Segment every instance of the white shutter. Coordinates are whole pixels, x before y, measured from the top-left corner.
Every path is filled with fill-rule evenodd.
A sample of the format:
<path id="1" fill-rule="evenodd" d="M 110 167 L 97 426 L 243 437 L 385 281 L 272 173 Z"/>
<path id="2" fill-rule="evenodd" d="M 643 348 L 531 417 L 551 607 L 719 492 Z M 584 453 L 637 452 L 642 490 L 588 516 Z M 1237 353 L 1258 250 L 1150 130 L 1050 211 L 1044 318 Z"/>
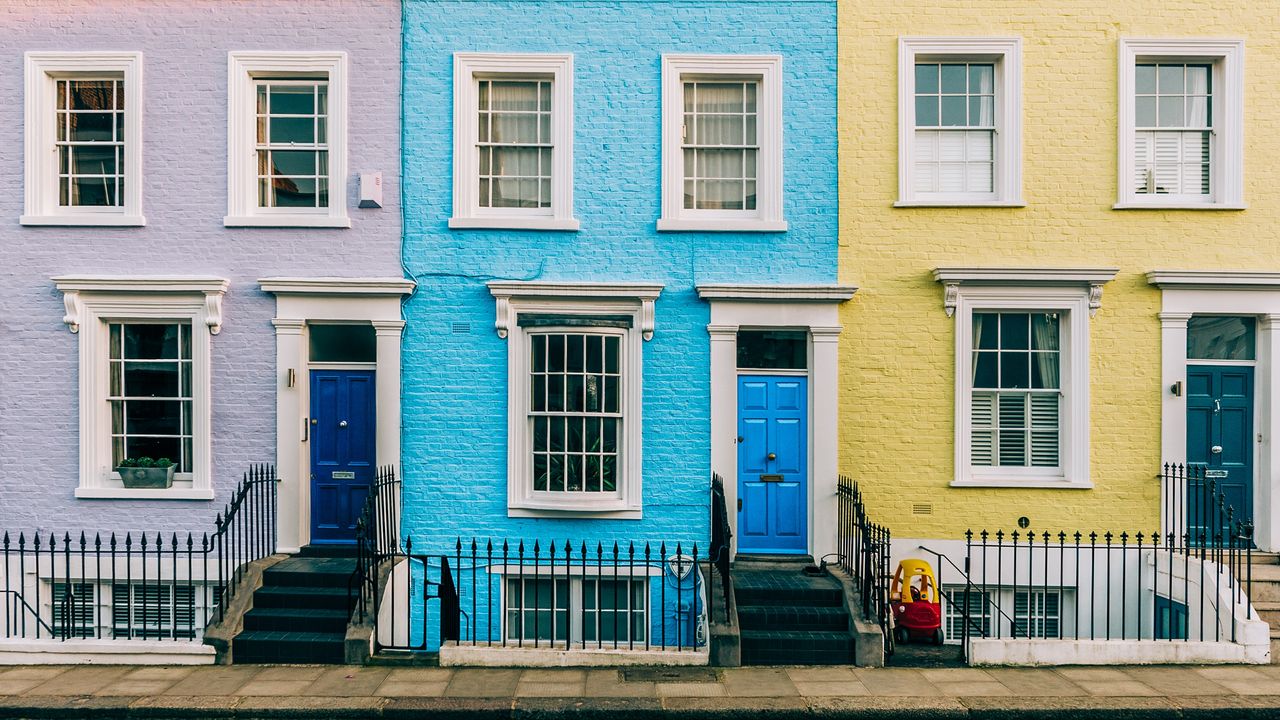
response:
<path id="1" fill-rule="evenodd" d="M 980 393 L 976 392 L 972 394 L 970 423 L 971 423 L 970 439 L 971 463 L 975 466 L 992 466 L 994 462 L 994 430 L 993 423 L 994 415 L 995 393 Z"/>
<path id="2" fill-rule="evenodd" d="M 1182 192 L 1179 162 L 1182 155 L 1182 138 L 1180 132 L 1154 132 L 1154 164 L 1156 192 L 1164 194 L 1178 194 Z"/>
<path id="3" fill-rule="evenodd" d="M 1027 430 L 1027 397 L 1021 393 L 1005 393 L 998 396 L 998 465 L 1003 466 L 1027 466 L 1026 434 Z"/>
<path id="4" fill-rule="evenodd" d="M 1182 148 L 1181 185 L 1181 192 L 1187 194 L 1208 194 L 1210 190 L 1209 183 L 1210 149 L 1209 132 L 1190 131 L 1181 133 Z"/>
<path id="5" fill-rule="evenodd" d="M 993 192 L 994 144 L 994 133 L 985 129 L 966 133 L 967 176 L 966 181 L 966 189 L 970 192 Z"/>
<path id="6" fill-rule="evenodd" d="M 1154 192 L 1154 186 L 1149 186 L 1149 182 L 1152 178 L 1151 174 L 1154 170 L 1152 166 L 1154 153 L 1154 132 L 1138 132 L 1135 137 L 1134 178 L 1134 192 L 1141 194 Z"/>
<path id="7" fill-rule="evenodd" d="M 1030 396 L 1031 422 L 1031 466 L 1054 467 L 1059 466 L 1060 424 L 1060 395 L 1056 392 L 1035 393 Z"/>
<path id="8" fill-rule="evenodd" d="M 917 130 L 915 134 L 914 157 L 915 172 L 914 185 L 914 191 L 924 193 L 935 192 L 938 181 L 938 155 L 937 142 L 938 130 Z"/>

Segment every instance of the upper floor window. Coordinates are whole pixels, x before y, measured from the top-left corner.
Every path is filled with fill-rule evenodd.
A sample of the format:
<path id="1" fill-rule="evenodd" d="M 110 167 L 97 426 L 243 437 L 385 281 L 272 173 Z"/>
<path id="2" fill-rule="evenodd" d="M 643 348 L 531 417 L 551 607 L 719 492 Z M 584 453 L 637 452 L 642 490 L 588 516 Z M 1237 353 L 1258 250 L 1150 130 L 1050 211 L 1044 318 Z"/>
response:
<path id="1" fill-rule="evenodd" d="M 453 228 L 491 228 L 577 230 L 579 222 L 572 216 L 572 125 L 572 55 L 455 54 L 454 177 L 453 215 L 448 224 Z"/>
<path id="2" fill-rule="evenodd" d="M 1117 208 L 1148 207 L 1231 208 L 1242 207 L 1242 65 L 1243 42 L 1227 40 L 1121 40 L 1120 197 Z"/>
<path id="3" fill-rule="evenodd" d="M 783 219 L 781 121 L 782 115 L 781 58 L 773 56 L 668 56 L 663 57 L 663 159 L 662 216 L 658 222 L 658 230 L 783 231 L 787 227 Z"/>
<path id="4" fill-rule="evenodd" d="M 346 209 L 346 105 L 347 59 L 344 52 L 234 52 L 229 55 L 229 141 L 227 226 L 326 227 L 350 227 Z"/>
<path id="5" fill-rule="evenodd" d="M 899 206 L 924 205 L 1021 205 L 1020 108 L 1020 39 L 980 38 L 903 38 L 900 42 L 900 155 Z"/>
<path id="6" fill-rule="evenodd" d="M 27 53 L 26 104 L 26 185 L 25 212 L 20 222 L 29 225 L 144 225 L 141 208 L 141 54 L 137 53 L 42 53 Z"/>

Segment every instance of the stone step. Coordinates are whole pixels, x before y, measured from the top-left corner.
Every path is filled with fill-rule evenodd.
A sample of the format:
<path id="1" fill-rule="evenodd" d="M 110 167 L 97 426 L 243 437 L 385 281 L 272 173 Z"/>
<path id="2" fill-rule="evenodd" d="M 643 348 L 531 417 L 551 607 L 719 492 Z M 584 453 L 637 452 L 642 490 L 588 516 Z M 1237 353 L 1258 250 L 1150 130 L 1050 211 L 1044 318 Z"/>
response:
<path id="1" fill-rule="evenodd" d="M 314 544 L 303 546 L 295 557 L 313 558 L 354 558 L 356 554 L 356 545 L 352 543 L 335 543 L 333 544 Z"/>
<path id="2" fill-rule="evenodd" d="M 232 656 L 235 663 L 307 663 L 338 664 L 344 661 L 345 633 L 300 632 L 256 630 L 242 632 L 234 638 Z"/>
<path id="3" fill-rule="evenodd" d="M 252 609 L 244 615 L 244 630 L 249 631 L 260 630 L 267 631 L 345 633 L 350 614 L 344 610 L 301 608 L 279 608 L 261 607 Z"/>
<path id="4" fill-rule="evenodd" d="M 306 608 L 315 609 L 346 610 L 349 605 L 346 587 L 338 588 L 296 586 L 263 586 L 253 593 L 253 608 Z"/>
<path id="5" fill-rule="evenodd" d="M 743 665 L 836 665 L 851 664 L 853 656 L 853 640 L 848 631 L 795 631 L 743 630 L 741 634 L 741 656 Z"/>
<path id="6" fill-rule="evenodd" d="M 283 561 L 265 570 L 263 574 L 263 586 L 293 586 L 342 588 L 344 592 L 355 569 L 355 561 L 350 558 L 313 558 L 294 557 Z"/>
<path id="7" fill-rule="evenodd" d="M 849 615 L 843 606 L 755 605 L 739 606 L 738 612 L 739 624 L 742 630 L 814 630 L 849 631 Z"/>

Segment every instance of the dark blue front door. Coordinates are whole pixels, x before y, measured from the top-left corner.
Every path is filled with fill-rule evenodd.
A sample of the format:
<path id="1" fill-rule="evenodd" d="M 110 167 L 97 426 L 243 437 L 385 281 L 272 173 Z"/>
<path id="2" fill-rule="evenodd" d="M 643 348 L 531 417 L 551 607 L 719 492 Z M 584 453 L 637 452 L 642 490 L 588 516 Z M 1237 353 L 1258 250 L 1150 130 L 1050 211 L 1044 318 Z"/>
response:
<path id="1" fill-rule="evenodd" d="M 738 552 L 745 553 L 796 554 L 807 550 L 807 380 L 804 376 L 739 376 L 738 391 L 739 426 L 738 487 L 740 506 L 738 517 Z"/>
<path id="2" fill-rule="evenodd" d="M 356 522 L 375 472 L 375 391 L 374 372 L 370 370 L 316 370 L 311 372 L 311 540 L 316 543 L 344 543 L 353 541 Z"/>
<path id="3" fill-rule="evenodd" d="M 1237 520 L 1252 520 L 1253 464 L 1254 368 L 1247 366 L 1188 366 L 1187 371 L 1187 464 L 1205 467 L 1206 484 L 1212 481 L 1215 493 L 1224 493 L 1226 504 L 1231 507 Z M 1222 525 L 1216 519 L 1216 502 L 1209 501 L 1207 489 L 1193 482 L 1188 489 L 1188 528 L 1193 540 L 1199 542 L 1199 534 L 1207 531 L 1210 541 Z"/>

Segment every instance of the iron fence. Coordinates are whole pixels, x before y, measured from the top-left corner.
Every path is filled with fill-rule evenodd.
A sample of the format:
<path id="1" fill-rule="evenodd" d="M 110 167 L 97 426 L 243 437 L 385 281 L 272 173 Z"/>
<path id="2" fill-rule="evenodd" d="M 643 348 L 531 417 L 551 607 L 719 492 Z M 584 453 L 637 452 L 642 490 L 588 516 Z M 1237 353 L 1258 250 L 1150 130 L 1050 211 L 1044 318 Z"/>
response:
<path id="1" fill-rule="evenodd" d="M 887 527 L 871 522 L 861 493 L 856 483 L 846 476 L 839 476 L 837 488 L 837 541 L 840 567 L 856 582 L 863 620 L 877 622 L 884 638 L 886 658 L 892 655 L 894 650 L 889 600 L 891 533 Z"/>
<path id="2" fill-rule="evenodd" d="M 276 552 L 276 479 L 274 468 L 260 464 L 245 473 L 230 501 L 216 517 L 212 534 L 131 532 L 71 532 L 53 533 L 6 531 L 0 538 L 0 570 L 3 574 L 3 588 L 0 592 L 0 625 L 4 638 L 55 639 L 142 639 L 199 640 L 211 620 L 221 620 L 248 563 Z"/>
<path id="3" fill-rule="evenodd" d="M 722 478 L 717 474 L 713 474 L 710 492 L 711 506 L 711 541 L 708 554 L 709 566 L 719 578 L 726 622 L 732 612 L 730 604 L 732 586 L 731 567 L 731 543 L 732 533 L 726 503 Z M 715 620 L 715 581 L 713 577 L 708 584 L 708 615 L 710 622 Z"/>

